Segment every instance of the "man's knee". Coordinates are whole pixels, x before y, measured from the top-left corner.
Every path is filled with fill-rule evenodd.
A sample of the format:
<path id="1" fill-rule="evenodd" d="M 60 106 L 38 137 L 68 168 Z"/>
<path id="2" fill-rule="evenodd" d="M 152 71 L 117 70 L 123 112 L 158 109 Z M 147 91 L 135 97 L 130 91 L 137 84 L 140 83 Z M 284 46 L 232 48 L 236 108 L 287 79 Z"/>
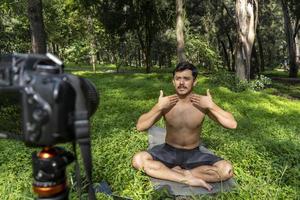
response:
<path id="1" fill-rule="evenodd" d="M 135 169 L 140 170 L 142 170 L 144 167 L 145 160 L 150 159 L 151 159 L 151 155 L 147 152 L 144 151 L 140 152 L 139 152 L 134 155 L 132 161 L 132 165 Z"/>
<path id="2" fill-rule="evenodd" d="M 222 181 L 229 179 L 233 177 L 233 167 L 231 163 L 227 161 L 223 160 L 218 162 L 214 165 L 217 167 L 218 167 L 219 175 Z"/>

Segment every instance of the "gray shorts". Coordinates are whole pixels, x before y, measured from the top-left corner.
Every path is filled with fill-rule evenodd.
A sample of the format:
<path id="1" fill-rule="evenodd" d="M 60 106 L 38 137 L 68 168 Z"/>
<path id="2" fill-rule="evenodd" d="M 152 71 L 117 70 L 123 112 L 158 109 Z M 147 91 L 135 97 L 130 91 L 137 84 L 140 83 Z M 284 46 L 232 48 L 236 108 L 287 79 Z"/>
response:
<path id="1" fill-rule="evenodd" d="M 150 153 L 154 160 L 160 161 L 161 162 L 167 166 L 167 167 L 172 168 L 176 166 L 179 166 L 184 169 L 192 169 L 199 166 L 204 165 L 212 165 L 217 162 L 224 159 L 209 153 L 200 151 L 199 147 L 197 147 L 193 149 L 179 149 L 172 146 L 166 143 L 163 144 L 154 146 L 152 149 L 148 150 L 148 153 Z"/>

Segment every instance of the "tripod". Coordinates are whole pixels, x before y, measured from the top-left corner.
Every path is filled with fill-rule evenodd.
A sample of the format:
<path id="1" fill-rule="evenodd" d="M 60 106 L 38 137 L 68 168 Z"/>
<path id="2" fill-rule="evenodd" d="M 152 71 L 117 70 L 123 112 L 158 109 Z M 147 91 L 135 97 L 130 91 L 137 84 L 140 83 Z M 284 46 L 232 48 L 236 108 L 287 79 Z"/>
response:
<path id="1" fill-rule="evenodd" d="M 34 152 L 32 155 L 33 173 L 34 180 L 33 185 L 33 190 L 37 195 L 39 200 L 67 200 L 68 198 L 69 189 L 66 182 L 66 166 L 74 161 L 74 157 L 73 154 L 63 149 L 63 148 L 51 146 L 52 147 L 45 147 L 38 153 Z"/>

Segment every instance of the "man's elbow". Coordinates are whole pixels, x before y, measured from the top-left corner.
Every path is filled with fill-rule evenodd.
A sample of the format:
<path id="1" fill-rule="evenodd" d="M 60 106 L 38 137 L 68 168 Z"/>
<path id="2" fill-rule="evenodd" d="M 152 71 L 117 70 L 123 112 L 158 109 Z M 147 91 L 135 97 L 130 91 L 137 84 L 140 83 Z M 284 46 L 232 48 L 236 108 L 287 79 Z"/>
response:
<path id="1" fill-rule="evenodd" d="M 236 129 L 237 127 L 237 122 L 235 121 L 233 121 L 228 128 L 232 129 Z"/>
<path id="2" fill-rule="evenodd" d="M 223 124 L 222 126 L 227 129 L 236 129 L 237 127 L 237 123 L 234 119 L 234 121 L 229 121 Z"/>
<path id="3" fill-rule="evenodd" d="M 139 132 L 143 131 L 141 127 L 138 125 L 136 125 L 137 132 L 138 130 Z"/>
<path id="4" fill-rule="evenodd" d="M 142 132 L 146 130 L 141 124 L 137 123 L 136 125 L 136 129 L 140 132 Z"/>

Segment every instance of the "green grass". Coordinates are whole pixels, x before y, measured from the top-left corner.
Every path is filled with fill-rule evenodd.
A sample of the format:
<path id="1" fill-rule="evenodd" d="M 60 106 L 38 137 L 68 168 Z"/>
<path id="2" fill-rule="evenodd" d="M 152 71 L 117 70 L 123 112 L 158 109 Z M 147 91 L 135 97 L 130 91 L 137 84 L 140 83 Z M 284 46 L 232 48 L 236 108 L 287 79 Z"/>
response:
<path id="1" fill-rule="evenodd" d="M 261 74 L 267 75 L 265 76 L 275 77 L 288 78 L 289 76 L 289 72 L 282 69 L 277 69 L 273 70 L 265 71 Z M 300 72 L 299 70 L 297 77 L 300 77 Z"/>
<path id="2" fill-rule="evenodd" d="M 282 96 L 291 99 L 300 99 L 300 83 L 295 84 L 287 83 L 284 84 L 278 81 L 272 81 L 272 87 L 265 90 L 266 93 L 275 95 L 280 96 Z"/>
<path id="3" fill-rule="evenodd" d="M 224 129 L 207 118 L 204 124 L 202 138 L 207 147 L 220 156 L 231 161 L 235 170 L 235 179 L 239 185 L 232 192 L 222 193 L 212 197 L 193 197 L 193 199 L 284 199 L 300 199 L 300 125 L 299 121 L 300 113 L 300 101 L 270 94 L 268 90 L 260 92 L 246 91 L 239 93 L 233 92 L 226 88 L 216 85 L 212 85 L 208 77 L 200 77 L 198 86 L 194 89 L 198 93 L 204 94 L 208 87 L 210 90 L 215 102 L 225 109 L 231 111 L 238 121 L 238 128 L 234 130 Z M 169 95 L 173 93 L 170 74 L 109 74 L 85 72 L 79 72 L 75 73 L 86 77 L 94 82 L 101 95 L 100 105 L 91 120 L 92 129 L 91 133 L 94 170 L 93 169 L 94 182 L 99 182 L 104 179 L 109 183 L 116 194 L 140 200 L 151 199 L 168 199 L 166 194 L 153 191 L 148 177 L 142 172 L 138 172 L 131 167 L 131 159 L 134 153 L 147 148 L 147 135 L 136 131 L 135 124 L 139 116 L 150 109 L 156 102 L 159 95 L 159 90 L 163 89 L 165 94 Z M 31 155 L 32 149 L 27 148 L 21 143 L 12 141 L 0 140 L 0 199 L 31 199 Z M 108 199 L 107 196 L 98 194 L 98 199 Z M 76 200 L 76 194 L 72 189 L 71 198 Z M 69 168 L 69 178 L 73 170 Z M 162 126 L 163 122 L 159 120 L 158 124 Z"/>
<path id="4" fill-rule="evenodd" d="M 68 63 L 67 65 L 66 63 L 64 70 L 67 72 L 83 71 L 87 72 L 88 71 L 92 72 L 93 70 L 92 66 L 91 65 L 81 64 Z M 96 64 L 96 71 L 100 73 L 113 73 L 117 72 L 117 66 L 114 64 Z M 145 67 L 125 66 L 120 66 L 118 70 L 119 73 L 144 73 L 146 72 L 146 68 Z M 172 72 L 173 68 L 165 67 L 160 67 L 156 65 L 151 67 L 151 72 L 158 73 L 164 73 L 168 72 L 168 73 Z"/>

